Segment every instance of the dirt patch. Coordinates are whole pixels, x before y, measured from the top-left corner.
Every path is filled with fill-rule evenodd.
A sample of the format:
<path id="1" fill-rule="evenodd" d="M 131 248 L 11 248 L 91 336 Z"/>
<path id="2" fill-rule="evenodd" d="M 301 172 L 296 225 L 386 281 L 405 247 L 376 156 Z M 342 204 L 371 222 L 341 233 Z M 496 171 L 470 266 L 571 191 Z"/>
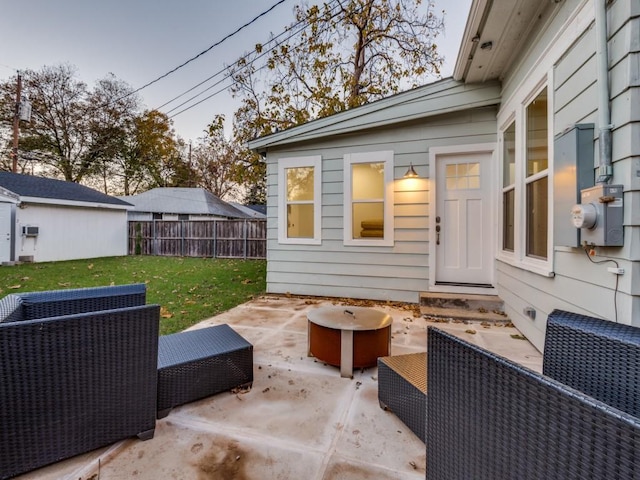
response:
<path id="1" fill-rule="evenodd" d="M 243 480 L 249 480 L 245 468 L 247 461 L 247 453 L 240 448 L 237 442 L 230 442 L 223 446 L 213 446 L 212 451 L 196 462 L 196 467 L 199 471 L 198 480 L 226 479 Z"/>

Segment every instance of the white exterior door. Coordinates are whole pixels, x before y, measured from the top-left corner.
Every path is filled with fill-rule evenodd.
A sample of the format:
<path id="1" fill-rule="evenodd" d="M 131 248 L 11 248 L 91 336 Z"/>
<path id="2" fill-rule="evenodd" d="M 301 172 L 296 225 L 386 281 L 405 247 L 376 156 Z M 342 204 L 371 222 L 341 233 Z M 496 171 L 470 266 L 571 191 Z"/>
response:
<path id="1" fill-rule="evenodd" d="M 0 262 L 7 262 L 11 260 L 11 213 L 12 205 L 8 203 L 0 203 Z"/>
<path id="2" fill-rule="evenodd" d="M 467 153 L 454 153 L 436 156 L 436 198 L 435 226 L 431 241 L 435 241 L 436 263 L 436 285 L 490 286 L 492 282 L 493 258 L 492 252 L 493 232 L 491 217 L 491 177 L 490 173 L 492 154 L 488 152 L 471 152 Z"/>

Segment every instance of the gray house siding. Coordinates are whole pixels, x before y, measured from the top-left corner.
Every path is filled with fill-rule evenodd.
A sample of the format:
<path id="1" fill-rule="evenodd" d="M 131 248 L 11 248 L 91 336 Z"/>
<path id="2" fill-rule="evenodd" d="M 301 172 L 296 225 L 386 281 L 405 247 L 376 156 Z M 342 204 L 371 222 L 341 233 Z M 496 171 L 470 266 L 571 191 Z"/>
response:
<path id="1" fill-rule="evenodd" d="M 640 212 L 639 178 L 640 162 L 640 2 L 618 1 L 610 3 L 608 13 L 610 92 L 613 133 L 613 151 L 614 177 L 611 183 L 624 185 L 624 201 L 625 247 L 597 247 L 595 261 L 611 259 L 626 271 L 618 278 L 606 270 L 614 263 L 592 264 L 583 249 L 553 245 L 553 277 L 547 277 L 523 270 L 503 262 L 497 262 L 497 288 L 506 305 L 506 311 L 520 330 L 538 347 L 542 348 L 547 315 L 556 307 L 615 320 L 616 313 L 618 322 L 640 325 L 640 301 L 638 283 L 640 252 L 639 240 Z M 553 65 L 553 134 L 557 135 L 570 126 L 579 123 L 594 123 L 594 168 L 598 163 L 598 131 L 596 52 L 595 25 L 591 22 L 577 40 Z M 533 43 L 505 80 L 504 97 L 511 95 L 539 59 L 544 47 L 550 43 L 562 25 L 582 2 L 566 1 L 553 19 L 543 19 L 537 31 L 532 32 Z M 533 307 L 537 313 L 535 320 L 523 316 L 524 307 Z"/>
<path id="2" fill-rule="evenodd" d="M 477 109 L 435 116 L 428 119 L 368 130 L 362 133 L 335 136 L 329 140 L 314 141 L 285 148 L 269 149 L 267 157 L 268 209 L 268 247 L 267 290 L 272 293 L 281 293 L 416 302 L 420 292 L 428 290 L 429 268 L 429 183 L 428 179 L 429 147 L 496 142 L 495 107 L 484 107 Z M 401 180 L 411 162 L 422 178 L 417 190 L 406 191 L 400 182 L 394 181 L 394 245 L 390 247 L 345 246 L 343 239 L 343 156 L 348 153 L 383 151 L 394 151 L 394 180 Z M 282 245 L 278 243 L 277 220 L 277 163 L 280 158 L 322 155 L 322 245 Z"/>

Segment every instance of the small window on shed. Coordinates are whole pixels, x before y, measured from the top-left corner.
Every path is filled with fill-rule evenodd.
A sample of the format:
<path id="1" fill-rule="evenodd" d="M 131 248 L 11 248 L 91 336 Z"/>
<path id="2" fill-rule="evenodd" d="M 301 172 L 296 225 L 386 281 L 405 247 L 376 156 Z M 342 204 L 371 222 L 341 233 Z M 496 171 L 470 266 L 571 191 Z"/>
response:
<path id="1" fill-rule="evenodd" d="M 162 220 L 163 216 L 163 214 L 161 213 L 153 213 L 152 216 L 153 220 Z"/>
<path id="2" fill-rule="evenodd" d="M 188 221 L 189 219 L 189 214 L 178 214 L 178 220 L 183 221 Z"/>

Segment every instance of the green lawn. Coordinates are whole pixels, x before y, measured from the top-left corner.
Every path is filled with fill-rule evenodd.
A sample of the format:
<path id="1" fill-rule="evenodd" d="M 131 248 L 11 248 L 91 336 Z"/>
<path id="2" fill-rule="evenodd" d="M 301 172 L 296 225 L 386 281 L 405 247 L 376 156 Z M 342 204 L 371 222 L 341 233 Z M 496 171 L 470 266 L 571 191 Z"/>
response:
<path id="1" fill-rule="evenodd" d="M 0 267 L 0 298 L 8 293 L 138 283 L 147 283 L 147 303 L 157 303 L 161 305 L 161 335 L 180 331 L 202 320 L 220 313 L 265 292 L 266 261 L 260 260 L 238 260 L 141 256 L 130 256 L 19 265 L 10 267 Z"/>

